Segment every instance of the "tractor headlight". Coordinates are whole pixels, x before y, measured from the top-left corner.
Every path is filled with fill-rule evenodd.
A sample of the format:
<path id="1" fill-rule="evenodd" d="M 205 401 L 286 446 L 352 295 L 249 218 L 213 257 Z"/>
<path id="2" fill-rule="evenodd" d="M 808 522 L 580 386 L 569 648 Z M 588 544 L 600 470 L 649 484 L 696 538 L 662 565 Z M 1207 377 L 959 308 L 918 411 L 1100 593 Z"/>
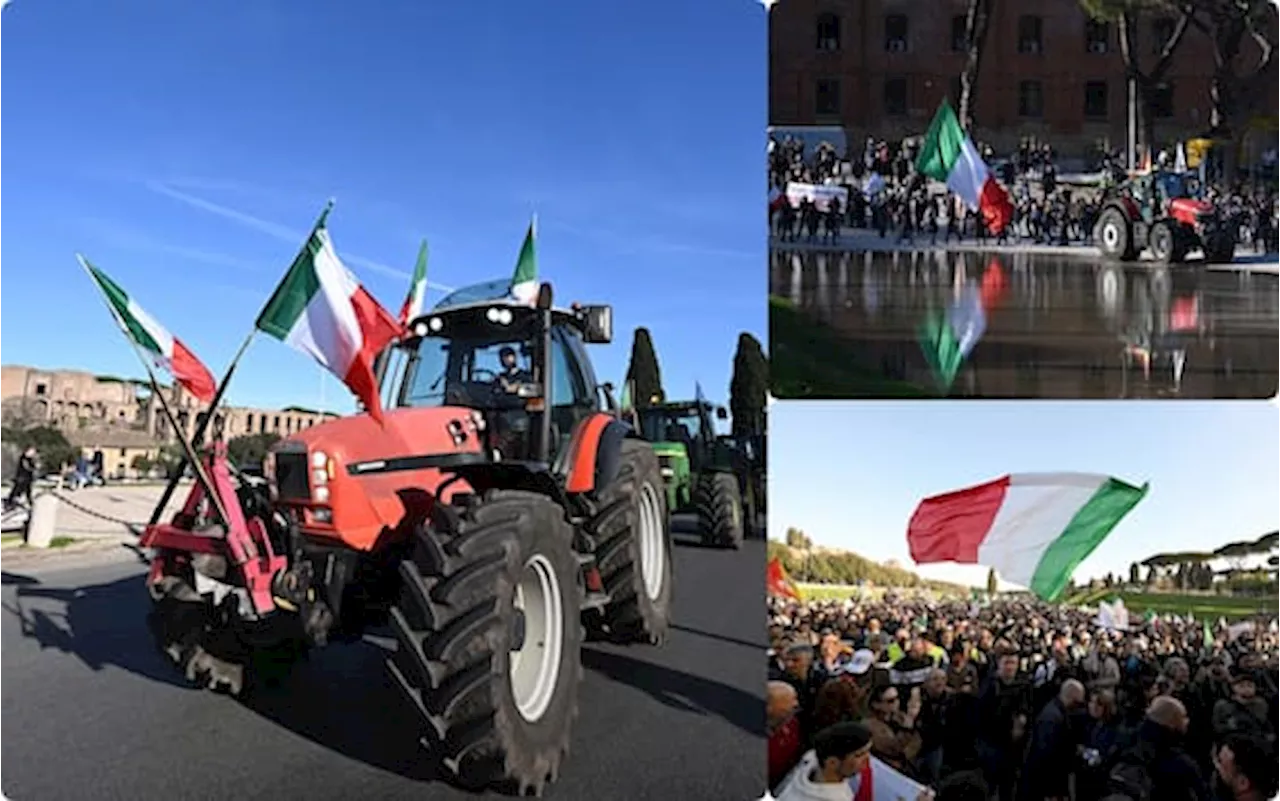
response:
<path id="1" fill-rule="evenodd" d="M 674 475 L 674 470 L 669 467 L 663 467 L 659 470 L 663 478 L 672 478 Z"/>
<path id="2" fill-rule="evenodd" d="M 500 325 L 509 325 L 513 320 L 513 315 L 510 309 L 501 307 L 490 307 L 486 313 L 486 318 L 489 322 Z"/>
<path id="3" fill-rule="evenodd" d="M 330 490 L 328 484 L 335 476 L 336 468 L 335 459 L 323 451 L 314 451 L 311 456 L 310 484 L 312 501 L 319 503 L 328 503 L 330 496 Z"/>
<path id="4" fill-rule="evenodd" d="M 431 332 L 436 333 L 442 330 L 443 326 L 443 320 L 439 317 L 431 317 L 428 322 L 428 327 Z"/>

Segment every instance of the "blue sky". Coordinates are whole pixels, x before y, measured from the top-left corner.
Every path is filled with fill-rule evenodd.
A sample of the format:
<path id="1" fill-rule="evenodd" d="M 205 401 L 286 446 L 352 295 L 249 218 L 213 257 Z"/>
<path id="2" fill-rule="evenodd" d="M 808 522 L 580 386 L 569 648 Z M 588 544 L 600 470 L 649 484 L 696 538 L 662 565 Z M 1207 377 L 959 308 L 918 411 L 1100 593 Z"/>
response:
<path id="1" fill-rule="evenodd" d="M 849 549 L 880 562 L 893 558 L 912 568 L 905 537 L 909 518 L 921 499 L 1016 472 L 1075 471 L 1107 474 L 1137 484 L 1150 482 L 1149 494 L 1076 571 L 1077 581 L 1111 572 L 1127 573 L 1129 564 L 1158 552 L 1213 549 L 1229 541 L 1257 538 L 1280 524 L 1280 417 L 1274 404 L 1255 402 L 996 402 L 933 401 L 888 403 L 838 402 L 775 403 L 770 409 L 770 537 L 781 539 L 789 525 L 803 529 L 816 544 Z M 979 585 L 985 583 L 986 568 L 945 564 L 918 568 L 921 575 Z"/>
<path id="2" fill-rule="evenodd" d="M 430 241 L 429 281 L 452 287 L 510 275 L 531 213 L 538 213 L 540 271 L 563 301 L 613 302 L 617 344 L 595 351 L 597 372 L 617 384 L 625 372 L 633 327 L 646 324 L 653 333 L 668 393 L 690 397 L 696 379 L 712 397 L 726 397 L 736 339 L 742 329 L 764 338 L 765 242 L 758 203 L 765 136 L 766 11 L 749 0 L 709 0 L 697 3 L 506 2 L 475 8 L 466 3 L 255 0 L 235 3 L 159 3 L 136 0 L 16 0 L 3 10 L 4 210 L 3 361 L 125 375 L 142 373 L 72 255 L 81 250 L 220 374 L 329 196 L 338 200 L 329 225 L 337 248 L 372 293 L 394 312 L 400 307 L 420 238 Z M 317 405 L 322 391 L 318 366 L 279 343 L 260 338 L 246 358 L 228 397 L 239 405 Z M 339 382 L 331 378 L 323 389 L 329 406 L 353 408 Z"/>

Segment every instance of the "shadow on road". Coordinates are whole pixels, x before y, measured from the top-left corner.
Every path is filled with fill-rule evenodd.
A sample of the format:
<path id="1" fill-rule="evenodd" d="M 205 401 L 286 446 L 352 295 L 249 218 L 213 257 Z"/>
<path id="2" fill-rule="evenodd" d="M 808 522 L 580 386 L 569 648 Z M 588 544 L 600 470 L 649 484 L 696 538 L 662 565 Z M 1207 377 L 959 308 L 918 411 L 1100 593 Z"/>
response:
<path id="1" fill-rule="evenodd" d="M 34 577 L 3 572 L 3 585 L 15 587 L 15 605 L 4 603 L 4 611 L 17 619 L 23 635 L 36 641 L 41 649 L 52 648 L 76 656 L 94 671 L 114 666 L 155 681 L 176 686 L 188 686 L 183 677 L 165 661 L 154 645 L 145 621 L 150 604 L 141 577 L 132 577 L 102 584 L 73 588 L 44 586 Z"/>
<path id="2" fill-rule="evenodd" d="M 314 652 L 310 658 L 299 663 L 281 688 L 264 690 L 240 701 L 243 706 L 284 728 L 343 755 L 413 780 L 428 781 L 436 778 L 420 746 L 421 727 L 413 709 L 394 686 L 385 668 L 386 649 L 364 640 L 353 644 L 334 644 Z M 95 671 L 111 665 L 153 681 L 180 687 L 192 686 L 158 653 L 145 622 L 150 603 L 139 575 L 101 584 L 76 588 L 43 586 L 35 577 L 3 572 L 3 585 L 13 588 L 16 604 L 4 603 L 4 611 L 18 619 L 23 635 L 35 640 L 41 648 L 54 648 L 77 657 Z M 713 680 L 646 662 L 621 653 L 588 647 L 582 650 L 583 667 L 640 690 L 667 707 L 702 716 L 714 715 L 753 735 L 764 737 L 763 698 Z"/>
<path id="3" fill-rule="evenodd" d="M 4 585 L 31 586 L 39 583 L 38 579 L 29 576 L 2 571 L 0 574 L 0 581 Z"/>
<path id="4" fill-rule="evenodd" d="M 587 648 L 582 651 L 582 661 L 584 668 L 601 674 L 615 681 L 642 690 L 655 700 L 669 707 L 699 715 L 715 715 L 750 734 L 765 737 L 764 698 L 707 678 L 643 661 L 615 652 Z"/>

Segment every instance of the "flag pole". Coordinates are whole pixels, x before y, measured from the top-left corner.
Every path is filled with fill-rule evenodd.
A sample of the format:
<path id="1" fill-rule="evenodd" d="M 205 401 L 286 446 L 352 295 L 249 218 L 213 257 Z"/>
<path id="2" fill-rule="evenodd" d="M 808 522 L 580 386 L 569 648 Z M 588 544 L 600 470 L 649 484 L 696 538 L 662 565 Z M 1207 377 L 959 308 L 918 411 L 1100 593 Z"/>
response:
<path id="1" fill-rule="evenodd" d="M 191 443 L 193 450 L 202 447 L 205 432 L 212 421 L 239 362 L 255 337 L 257 331 L 255 327 L 241 344 L 219 383 L 214 396 L 204 417 L 198 421 Z M 164 509 L 170 501 L 187 464 L 185 449 L 176 471 L 169 478 L 166 487 L 153 511 L 149 524 L 153 526 L 158 523 Z M 219 435 L 221 431 L 215 431 L 215 435 Z"/>
<path id="2" fill-rule="evenodd" d="M 77 259 L 99 292 L 112 316 L 142 364 L 148 376 L 154 399 L 158 399 L 169 425 L 178 435 L 177 437 L 183 448 L 185 456 L 191 463 L 197 479 L 208 494 L 223 523 L 229 525 L 230 518 L 209 477 L 192 451 L 191 446 L 182 435 L 176 420 L 163 396 L 151 365 L 151 360 L 145 356 L 125 323 L 103 290 L 82 254 L 77 253 Z"/>

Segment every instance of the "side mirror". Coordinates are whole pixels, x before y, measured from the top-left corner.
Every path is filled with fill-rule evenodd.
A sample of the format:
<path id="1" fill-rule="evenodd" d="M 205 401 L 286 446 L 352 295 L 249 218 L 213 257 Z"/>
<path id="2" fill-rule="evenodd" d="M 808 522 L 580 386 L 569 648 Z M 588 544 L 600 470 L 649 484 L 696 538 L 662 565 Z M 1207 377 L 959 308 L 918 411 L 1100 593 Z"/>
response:
<path id="1" fill-rule="evenodd" d="M 590 305 L 582 307 L 581 313 L 585 323 L 584 339 L 589 344 L 611 344 L 613 330 L 612 307 L 608 305 Z"/>
<path id="2" fill-rule="evenodd" d="M 729 416 L 726 408 L 722 406 L 718 406 L 715 413 L 718 420 L 722 421 L 727 420 Z"/>

